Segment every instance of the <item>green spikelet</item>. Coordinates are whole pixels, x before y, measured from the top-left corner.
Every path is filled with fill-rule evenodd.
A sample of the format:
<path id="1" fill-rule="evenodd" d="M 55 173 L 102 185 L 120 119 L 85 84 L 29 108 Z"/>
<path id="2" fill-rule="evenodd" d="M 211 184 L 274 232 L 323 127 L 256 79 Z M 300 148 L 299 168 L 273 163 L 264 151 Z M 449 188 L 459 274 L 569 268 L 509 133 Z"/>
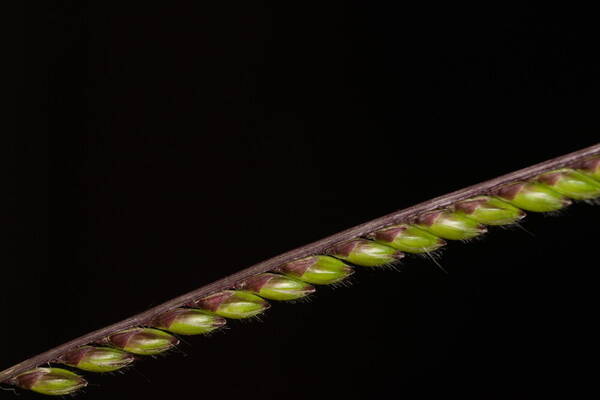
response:
<path id="1" fill-rule="evenodd" d="M 101 343 L 105 343 L 134 354 L 143 355 L 155 355 L 167 351 L 175 346 L 180 342 L 177 338 L 170 334 L 157 329 L 137 327 L 121 331 L 111 335 L 104 339 Z"/>
<path id="2" fill-rule="evenodd" d="M 456 203 L 453 207 L 456 212 L 485 225 L 504 225 L 513 224 L 527 215 L 520 209 L 500 199 L 488 196 L 478 196 L 473 198 Z"/>
<path id="3" fill-rule="evenodd" d="M 266 310 L 270 307 L 269 303 L 260 297 L 247 291 L 233 290 L 224 290 L 213 294 L 193 302 L 191 306 L 200 308 L 216 315 L 227 318 L 236 319 L 240 319 L 247 318 L 258 315 Z"/>
<path id="4" fill-rule="evenodd" d="M 195 309 L 177 308 L 161 315 L 153 321 L 152 326 L 164 330 L 174 333 L 184 335 L 192 335 L 205 334 L 213 331 L 225 325 L 227 320 L 222 317 L 211 314 L 204 311 Z"/>
<path id="5" fill-rule="evenodd" d="M 133 355 L 114 348 L 89 346 L 82 346 L 67 353 L 61 356 L 57 361 L 69 366 L 92 372 L 110 372 L 118 370 L 131 364 L 136 359 Z"/>
<path id="6" fill-rule="evenodd" d="M 61 396 L 73 393 L 87 385 L 86 380 L 80 376 L 68 370 L 57 368 L 36 368 L 19 375 L 12 379 L 11 383 L 24 389 L 33 391 L 44 395 Z"/>
<path id="7" fill-rule="evenodd" d="M 321 285 L 331 284 L 342 281 L 353 273 L 353 269 L 342 261 L 333 257 L 328 256 L 318 255 L 293 261 L 277 268 L 275 271 L 286 275 L 309 283 Z"/>
<path id="8" fill-rule="evenodd" d="M 496 190 L 495 193 L 500 199 L 508 202 L 517 207 L 528 211 L 537 212 L 547 212 L 559 210 L 572 203 L 566 197 L 555 191 L 543 184 L 534 182 L 515 182 L 517 183 L 508 184 Z"/>
<path id="9" fill-rule="evenodd" d="M 357 265 L 369 267 L 377 266 L 381 266 L 392 263 L 402 258 L 405 254 L 391 247 L 369 240 L 359 238 L 342 242 L 332 247 L 329 251 L 332 256 L 342 259 Z"/>
<path id="10" fill-rule="evenodd" d="M 556 192 L 576 200 L 586 200 L 595 198 L 600 196 L 600 182 L 584 174 L 567 168 L 557 170 L 548 172 L 537 177 L 536 180 L 546 185 Z"/>
<path id="11" fill-rule="evenodd" d="M 600 182 L 600 157 L 593 157 L 582 161 L 578 163 L 574 166 L 579 172 L 584 174 Z"/>
<path id="12" fill-rule="evenodd" d="M 249 291 L 262 297 L 267 299 L 283 301 L 288 300 L 292 300 L 304 297 L 314 292 L 315 288 L 311 285 L 303 281 L 278 274 L 270 273 L 262 273 L 246 279 L 236 284 L 235 288 L 237 289 Z"/>
<path id="13" fill-rule="evenodd" d="M 418 253 L 431 252 L 447 244 L 444 240 L 428 232 L 413 225 L 407 224 L 398 224 L 381 229 L 369 235 L 369 238 L 373 239 L 377 242 L 405 252 L 414 253 Z"/>
<path id="14" fill-rule="evenodd" d="M 421 215 L 415 221 L 418 227 L 432 234 L 448 240 L 467 240 L 482 234 L 488 230 L 485 227 L 475 220 L 467 217 L 462 213 L 453 212 L 444 210 L 438 210 Z"/>

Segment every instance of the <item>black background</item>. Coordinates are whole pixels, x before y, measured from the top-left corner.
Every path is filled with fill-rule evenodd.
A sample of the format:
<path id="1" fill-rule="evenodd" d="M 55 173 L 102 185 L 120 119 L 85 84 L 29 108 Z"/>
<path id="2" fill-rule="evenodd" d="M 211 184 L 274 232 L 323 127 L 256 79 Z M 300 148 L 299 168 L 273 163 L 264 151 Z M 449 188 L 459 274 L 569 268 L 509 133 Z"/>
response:
<path id="1" fill-rule="evenodd" d="M 96 4 L 46 1 L 46 9 L 26 10 L 26 116 L 21 125 L 28 139 L 19 166 L 18 200 L 23 210 L 12 219 L 16 229 L 16 268 L 5 265 L 1 368 L 280 253 L 407 206 L 598 142 L 595 23 L 591 11 L 563 4 L 559 9 L 525 3 L 391 5 L 385 2 L 181 2 Z M 141 362 L 124 375 L 88 376 L 91 384 L 80 398 L 150 398 L 303 399 L 311 396 L 506 399 L 542 397 L 560 391 L 595 391 L 595 374 L 586 364 L 595 361 L 597 301 L 597 208 L 579 203 L 556 216 L 530 215 L 524 225 L 528 231 L 494 229 L 486 238 L 468 244 L 452 243 L 442 256 L 446 275 L 427 259 L 408 257 L 398 271 L 359 271 L 348 288 L 321 288 L 310 302 L 276 305 L 258 321 L 231 323 L 229 329 L 208 338 L 190 337 L 174 354 Z M 39 397 L 21 391 L 22 399 Z"/>

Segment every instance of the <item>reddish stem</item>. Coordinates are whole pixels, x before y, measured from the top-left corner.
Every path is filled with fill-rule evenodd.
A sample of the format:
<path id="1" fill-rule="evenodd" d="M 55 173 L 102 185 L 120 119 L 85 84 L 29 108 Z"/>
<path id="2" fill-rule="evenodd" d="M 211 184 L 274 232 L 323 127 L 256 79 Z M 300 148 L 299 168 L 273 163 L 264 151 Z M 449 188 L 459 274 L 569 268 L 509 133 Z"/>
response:
<path id="1" fill-rule="evenodd" d="M 19 374 L 43 364 L 57 360 L 60 356 L 80 346 L 95 342 L 109 335 L 121 330 L 137 326 L 142 326 L 147 324 L 159 315 L 213 293 L 230 288 L 243 279 L 256 274 L 270 271 L 277 267 L 290 261 L 308 256 L 324 253 L 332 245 L 341 241 L 363 236 L 386 226 L 403 222 L 409 222 L 421 213 L 448 206 L 458 201 L 487 193 L 504 184 L 530 178 L 547 171 L 575 164 L 589 157 L 600 155 L 600 143 L 587 148 L 571 153 L 450 193 L 392 213 L 351 228 L 259 263 L 188 293 L 175 298 L 141 313 L 119 322 L 92 332 L 33 357 L 5 370 L 0 373 L 0 383 L 9 381 Z"/>

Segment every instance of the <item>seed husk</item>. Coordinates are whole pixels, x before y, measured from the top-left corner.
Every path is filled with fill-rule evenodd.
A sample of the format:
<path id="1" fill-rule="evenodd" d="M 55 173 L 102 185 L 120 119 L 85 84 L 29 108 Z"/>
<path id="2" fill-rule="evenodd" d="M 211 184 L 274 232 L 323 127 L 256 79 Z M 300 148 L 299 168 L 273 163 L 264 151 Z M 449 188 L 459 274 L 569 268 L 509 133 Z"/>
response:
<path id="1" fill-rule="evenodd" d="M 369 237 L 377 242 L 405 252 L 414 253 L 419 253 L 432 252 L 445 245 L 446 241 L 422 229 L 410 224 L 398 224 L 384 228 L 373 233 Z"/>
<path id="2" fill-rule="evenodd" d="M 506 225 L 515 223 L 522 219 L 526 215 L 524 211 L 500 199 L 488 196 L 479 196 L 456 203 L 453 208 L 456 212 L 464 214 L 467 217 L 485 225 Z"/>
<path id="3" fill-rule="evenodd" d="M 271 273 L 262 273 L 246 279 L 235 285 L 236 289 L 245 290 L 267 299 L 283 301 L 298 299 L 307 296 L 315 291 L 314 286 L 300 280 L 288 277 L 283 275 Z"/>
<path id="4" fill-rule="evenodd" d="M 329 253 L 333 256 L 357 265 L 368 267 L 383 266 L 395 262 L 404 257 L 403 253 L 392 247 L 381 244 L 367 239 L 358 238 L 339 243 L 333 246 L 329 249 Z"/>
<path id="5" fill-rule="evenodd" d="M 319 285 L 326 285 L 335 283 L 344 280 L 354 272 L 352 268 L 342 261 L 333 257 L 322 255 L 317 255 L 296 260 L 283 265 L 275 269 L 275 271 L 306 282 Z"/>
<path id="6" fill-rule="evenodd" d="M 574 168 L 580 172 L 600 182 L 600 157 L 593 157 L 582 161 L 574 165 Z"/>
<path id="7" fill-rule="evenodd" d="M 179 342 L 177 338 L 170 334 L 157 329 L 149 328 L 137 327 L 118 332 L 107 337 L 101 343 L 110 345 L 131 353 L 141 355 L 152 355 L 164 352 L 176 346 Z"/>
<path id="8" fill-rule="evenodd" d="M 537 177 L 536 180 L 546 185 L 555 191 L 570 198 L 578 200 L 586 200 L 595 198 L 600 196 L 600 182 L 584 174 L 569 168 L 564 168 L 545 173 Z"/>
<path id="9" fill-rule="evenodd" d="M 572 203 L 565 196 L 553 190 L 544 184 L 533 182 L 517 182 L 505 185 L 497 189 L 494 193 L 501 199 L 517 207 L 528 211 L 537 212 L 549 212 L 559 210 Z"/>
<path id="10" fill-rule="evenodd" d="M 87 381 L 82 377 L 70 371 L 59 368 L 35 368 L 19 375 L 12 379 L 11 383 L 21 388 L 42 394 L 47 395 L 59 396 L 71 394 L 84 387 L 87 386 Z"/>
<path id="11" fill-rule="evenodd" d="M 161 315 L 153 321 L 152 326 L 164 330 L 174 333 L 184 335 L 192 335 L 205 334 L 213 331 L 225 325 L 226 319 L 217 315 L 211 314 L 201 310 L 189 308 L 176 308 Z"/>
<path id="12" fill-rule="evenodd" d="M 260 314 L 269 308 L 270 304 L 260 297 L 247 291 L 235 290 L 225 290 L 213 294 L 193 302 L 190 306 L 200 308 L 212 314 L 227 318 L 236 319 L 248 318 Z"/>
<path id="13" fill-rule="evenodd" d="M 57 361 L 63 364 L 83 370 L 93 372 L 109 372 L 118 370 L 131 364 L 136 359 L 133 355 L 115 348 L 90 346 L 82 346 L 67 353 L 61 356 Z"/>
<path id="14" fill-rule="evenodd" d="M 416 220 L 417 227 L 444 239 L 453 240 L 467 240 L 485 233 L 487 230 L 484 226 L 475 220 L 467 217 L 461 213 L 454 212 L 447 210 L 439 210 L 427 213 L 418 217 Z"/>

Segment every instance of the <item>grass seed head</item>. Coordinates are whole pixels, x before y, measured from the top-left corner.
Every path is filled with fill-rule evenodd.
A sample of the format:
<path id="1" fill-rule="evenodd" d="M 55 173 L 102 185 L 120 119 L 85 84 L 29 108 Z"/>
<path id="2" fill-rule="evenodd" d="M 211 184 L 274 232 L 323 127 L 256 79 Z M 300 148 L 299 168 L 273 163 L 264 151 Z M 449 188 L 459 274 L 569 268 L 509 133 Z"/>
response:
<path id="1" fill-rule="evenodd" d="M 584 174 L 568 168 L 564 168 L 558 170 L 547 172 L 537 177 L 536 180 L 546 185 L 556 192 L 576 200 L 585 200 L 595 198 L 600 196 L 600 182 Z"/>
<path id="2" fill-rule="evenodd" d="M 553 190 L 544 184 L 533 182 L 517 182 L 505 185 L 496 190 L 495 193 L 499 198 L 506 201 L 515 206 L 528 211 L 537 212 L 549 212 L 559 210 L 572 203 L 571 201 L 561 194 Z"/>
<path id="3" fill-rule="evenodd" d="M 271 273 L 263 273 L 248 278 L 236 284 L 236 289 L 249 291 L 264 298 L 283 301 L 288 300 L 292 300 L 304 297 L 315 292 L 314 286 L 300 280 L 288 277 L 283 275 Z"/>
<path id="4" fill-rule="evenodd" d="M 416 219 L 417 226 L 432 234 L 448 240 L 468 240 L 484 233 L 488 230 L 484 226 L 475 220 L 467 217 L 462 213 L 458 212 L 454 212 L 447 210 L 438 210 L 423 214 Z"/>
<path id="5" fill-rule="evenodd" d="M 358 238 L 342 242 L 335 245 L 329 249 L 329 253 L 333 256 L 357 265 L 369 267 L 378 266 L 383 266 L 394 262 L 402 258 L 404 254 L 396 249 L 370 240 Z"/>
<path id="6" fill-rule="evenodd" d="M 109 372 L 118 370 L 131 364 L 136 359 L 133 355 L 117 349 L 108 347 L 82 346 L 67 353 L 61 356 L 57 361 L 69 366 L 92 372 Z"/>
<path id="7" fill-rule="evenodd" d="M 143 355 L 152 355 L 164 352 L 176 346 L 179 342 L 177 338 L 170 334 L 157 329 L 138 327 L 121 331 L 113 334 L 104 339 L 102 342 L 134 354 Z"/>
<path id="8" fill-rule="evenodd" d="M 87 381 L 80 376 L 68 370 L 57 368 L 35 368 L 19 375 L 12 379 L 11 383 L 24 389 L 33 391 L 41 394 L 59 396 L 71 394 L 84 387 L 87 386 Z"/>
<path id="9" fill-rule="evenodd" d="M 418 253 L 431 252 L 447 244 L 444 240 L 432 234 L 413 225 L 407 224 L 399 224 L 384 228 L 368 236 L 377 242 L 405 252 L 414 253 Z"/>
<path id="10" fill-rule="evenodd" d="M 321 285 L 331 284 L 342 281 L 353 273 L 353 269 L 342 261 L 333 257 L 321 255 L 317 255 L 296 260 L 283 265 L 274 270 L 286 275 L 309 283 Z"/>
<path id="11" fill-rule="evenodd" d="M 161 315 L 154 320 L 152 325 L 157 328 L 165 330 L 174 333 L 184 335 L 195 335 L 208 333 L 225 325 L 227 320 L 222 317 L 208 313 L 204 311 L 196 309 L 177 308 L 169 311 Z"/>
<path id="12" fill-rule="evenodd" d="M 456 203 L 453 207 L 458 213 L 462 213 L 469 218 L 485 225 L 506 225 L 515 223 L 525 217 L 525 212 L 518 208 L 506 202 L 496 198 L 488 196 L 478 196 L 473 198 Z"/>
<path id="13" fill-rule="evenodd" d="M 240 319 L 247 318 L 258 315 L 266 310 L 270 307 L 269 303 L 260 297 L 253 294 L 247 291 L 233 290 L 224 290 L 195 301 L 190 306 L 197 307 L 219 316 L 234 319 Z"/>

